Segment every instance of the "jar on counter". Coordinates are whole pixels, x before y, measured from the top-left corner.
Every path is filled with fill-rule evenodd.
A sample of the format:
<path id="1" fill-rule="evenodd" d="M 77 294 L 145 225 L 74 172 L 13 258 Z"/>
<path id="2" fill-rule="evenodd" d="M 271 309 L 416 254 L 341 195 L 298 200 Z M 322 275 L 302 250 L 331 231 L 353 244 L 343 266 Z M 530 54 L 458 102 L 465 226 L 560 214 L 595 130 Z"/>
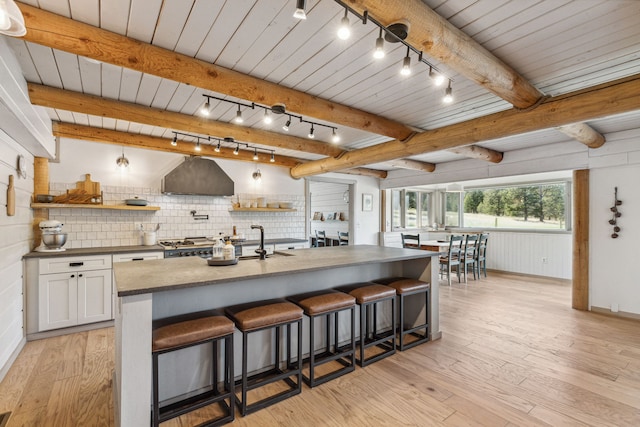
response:
<path id="1" fill-rule="evenodd" d="M 227 241 L 223 249 L 223 259 L 226 260 L 231 260 L 235 259 L 235 248 L 229 239 Z"/>

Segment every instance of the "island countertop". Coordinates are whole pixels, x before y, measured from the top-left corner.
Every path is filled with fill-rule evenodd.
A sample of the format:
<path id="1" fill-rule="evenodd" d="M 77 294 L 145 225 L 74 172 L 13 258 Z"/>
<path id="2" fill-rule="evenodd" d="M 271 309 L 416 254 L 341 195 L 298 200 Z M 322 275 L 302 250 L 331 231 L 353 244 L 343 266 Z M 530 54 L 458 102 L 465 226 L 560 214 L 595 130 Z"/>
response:
<path id="1" fill-rule="evenodd" d="M 280 251 L 276 255 L 265 260 L 253 259 L 241 259 L 236 265 L 224 266 L 208 266 L 206 259 L 196 257 L 174 258 L 126 263 L 117 263 L 113 265 L 116 281 L 117 293 L 119 297 L 164 291 L 245 280 L 253 278 L 283 275 L 308 271 L 314 271 L 337 267 L 416 259 L 437 255 L 437 252 L 366 245 L 355 245 L 351 246 L 327 247 Z"/>

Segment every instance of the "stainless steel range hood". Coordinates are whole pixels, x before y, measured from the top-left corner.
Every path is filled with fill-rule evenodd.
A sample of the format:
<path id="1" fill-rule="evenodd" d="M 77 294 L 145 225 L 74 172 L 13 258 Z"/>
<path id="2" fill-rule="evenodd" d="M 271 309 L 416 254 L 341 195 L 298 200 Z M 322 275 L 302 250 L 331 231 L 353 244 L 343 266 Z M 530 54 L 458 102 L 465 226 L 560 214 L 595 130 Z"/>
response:
<path id="1" fill-rule="evenodd" d="M 164 177 L 161 184 L 161 193 L 168 194 L 196 195 L 219 196 L 230 196 L 234 194 L 234 183 L 228 175 L 219 167 L 215 161 L 198 157 L 186 157 L 184 162 L 178 166 Z"/>

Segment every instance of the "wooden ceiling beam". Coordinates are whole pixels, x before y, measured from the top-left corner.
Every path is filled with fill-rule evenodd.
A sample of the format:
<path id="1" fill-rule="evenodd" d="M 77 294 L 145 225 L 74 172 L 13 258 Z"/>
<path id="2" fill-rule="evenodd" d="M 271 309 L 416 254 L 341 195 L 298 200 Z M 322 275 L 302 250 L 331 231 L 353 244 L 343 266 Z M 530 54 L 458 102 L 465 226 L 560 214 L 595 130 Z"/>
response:
<path id="1" fill-rule="evenodd" d="M 332 158 L 308 162 L 292 168 L 291 175 L 296 178 L 361 166 L 436 151 L 454 148 L 479 142 L 571 124 L 640 109 L 640 74 L 611 82 L 587 89 L 547 99 L 535 109 L 524 111 L 513 109 L 470 120 L 417 134 L 405 143 L 397 140 L 344 153 L 339 159 Z"/>
<path id="2" fill-rule="evenodd" d="M 200 60 L 86 24 L 22 3 L 17 3 L 23 14 L 27 31 L 24 40 L 85 57 L 124 67 L 212 91 L 269 106 L 279 103 L 284 103 L 289 111 L 306 116 L 402 140 L 414 132 L 410 127 L 383 117 L 324 99 Z"/>
<path id="3" fill-rule="evenodd" d="M 491 149 L 475 145 L 471 145 L 467 146 L 462 146 L 454 148 L 447 150 L 456 154 L 471 158 L 482 160 L 494 163 L 500 163 L 503 158 L 503 153 L 496 150 Z"/>
<path id="4" fill-rule="evenodd" d="M 380 179 L 385 179 L 387 176 L 387 171 L 367 168 L 355 168 L 351 169 L 345 169 L 336 172 L 340 173 L 363 176 L 367 176 Z"/>
<path id="5" fill-rule="evenodd" d="M 397 159 L 390 162 L 391 166 L 396 168 L 405 169 L 416 170 L 430 173 L 435 171 L 436 165 L 432 163 L 424 162 L 411 159 Z"/>
<path id="6" fill-rule="evenodd" d="M 214 151 L 215 145 L 201 144 L 201 151 L 197 153 L 194 149 L 195 144 L 179 141 L 176 147 L 171 145 L 171 139 L 87 126 L 60 122 L 53 122 L 53 132 L 54 136 L 108 144 L 123 145 L 130 147 L 177 153 L 185 155 L 200 156 L 219 158 L 288 167 L 293 167 L 303 162 L 303 160 L 291 157 L 276 155 L 274 163 L 270 162 L 270 153 L 259 152 L 259 160 L 253 160 L 254 151 L 241 149 L 237 155 L 233 155 L 233 147 L 224 147 L 219 153 Z"/>
<path id="7" fill-rule="evenodd" d="M 605 137 L 587 124 L 583 123 L 575 123 L 567 125 L 560 126 L 555 129 L 593 149 L 601 147 L 606 141 Z"/>
<path id="8" fill-rule="evenodd" d="M 410 24 L 408 35 L 405 41 L 415 48 L 445 64 L 450 68 L 519 108 L 530 108 L 541 100 L 543 94 L 522 76 L 470 37 L 436 13 L 420 0 L 349 0 L 347 5 L 361 14 L 367 9 L 369 15 L 384 25 L 408 20 Z"/>
<path id="9" fill-rule="evenodd" d="M 254 143 L 279 148 L 323 155 L 332 157 L 341 155 L 345 150 L 331 144 L 288 135 L 221 122 L 121 101 L 40 85 L 28 82 L 28 90 L 32 104 L 52 108 L 123 120 L 182 131 L 223 138 L 229 135 L 238 141 Z"/>

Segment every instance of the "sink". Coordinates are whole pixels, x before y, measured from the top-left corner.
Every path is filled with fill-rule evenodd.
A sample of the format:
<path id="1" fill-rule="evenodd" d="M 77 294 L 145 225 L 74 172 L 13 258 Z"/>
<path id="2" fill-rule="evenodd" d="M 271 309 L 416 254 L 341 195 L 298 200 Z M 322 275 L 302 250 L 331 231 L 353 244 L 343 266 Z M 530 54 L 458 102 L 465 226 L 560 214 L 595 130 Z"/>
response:
<path id="1" fill-rule="evenodd" d="M 291 253 L 286 253 L 278 251 L 276 251 L 272 254 L 267 255 L 267 259 L 273 258 L 288 257 L 295 256 L 295 254 Z M 238 259 L 241 261 L 244 260 L 259 259 L 260 256 L 257 254 L 249 256 L 242 256 Z"/>

